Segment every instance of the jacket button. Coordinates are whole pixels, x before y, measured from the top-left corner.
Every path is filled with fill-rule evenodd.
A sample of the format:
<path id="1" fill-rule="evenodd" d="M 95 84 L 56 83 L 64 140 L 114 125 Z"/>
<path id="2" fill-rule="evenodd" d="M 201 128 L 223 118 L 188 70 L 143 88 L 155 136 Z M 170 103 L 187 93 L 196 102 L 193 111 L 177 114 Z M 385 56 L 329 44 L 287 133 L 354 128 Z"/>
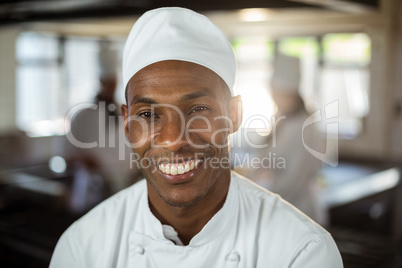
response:
<path id="1" fill-rule="evenodd" d="M 240 256 L 238 252 L 233 252 L 229 254 L 228 259 L 230 262 L 239 262 L 240 258 Z"/>
<path id="2" fill-rule="evenodd" d="M 144 248 L 140 246 L 136 246 L 135 248 L 135 252 L 138 254 L 143 255 L 145 251 L 145 249 Z"/>

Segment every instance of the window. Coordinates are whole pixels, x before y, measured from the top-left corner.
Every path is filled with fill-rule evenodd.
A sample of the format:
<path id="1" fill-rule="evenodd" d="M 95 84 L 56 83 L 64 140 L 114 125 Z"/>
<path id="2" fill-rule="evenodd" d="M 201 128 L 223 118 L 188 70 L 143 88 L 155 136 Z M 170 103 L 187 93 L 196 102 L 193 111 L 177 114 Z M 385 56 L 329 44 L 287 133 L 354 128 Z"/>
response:
<path id="1" fill-rule="evenodd" d="M 335 100 L 339 100 L 339 129 L 341 138 L 351 139 L 357 136 L 363 130 L 363 119 L 368 114 L 369 108 L 369 78 L 370 80 L 369 68 L 371 51 L 370 40 L 366 34 L 359 33 L 355 34 L 328 34 L 323 37 L 322 42 L 323 53 L 322 57 L 321 76 L 320 86 L 321 90 L 320 99 L 320 104 L 326 104 Z"/>
<path id="2" fill-rule="evenodd" d="M 336 101 L 339 106 L 330 106 L 337 107 L 339 127 L 339 139 L 354 139 L 363 129 L 363 121 L 369 110 L 369 70 L 371 47 L 369 37 L 363 33 L 337 33 L 320 36 L 309 36 L 287 37 L 276 40 L 264 38 L 237 38 L 232 43 L 237 57 L 238 65 L 237 79 L 234 90 L 236 94 L 242 95 L 244 112 L 242 128 L 255 129 L 262 135 L 267 135 L 270 129 L 262 130 L 268 125 L 261 118 L 270 119 L 275 110 L 275 105 L 270 96 L 269 90 L 270 80 L 273 70 L 272 62 L 277 51 L 284 54 L 300 58 L 302 77 L 300 88 L 300 93 L 305 102 L 307 108 L 311 113 Z M 332 131 L 326 129 L 326 125 L 316 124 L 323 132 Z"/>
<path id="3" fill-rule="evenodd" d="M 337 100 L 339 105 L 337 113 L 339 112 L 339 132 L 340 138 L 347 139 L 351 139 L 355 137 L 362 131 L 364 117 L 368 114 L 369 104 L 369 72 L 368 67 L 370 63 L 371 46 L 369 37 L 365 34 L 361 33 L 352 33 L 338 34 L 327 34 L 322 37 L 305 37 L 285 38 L 279 41 L 279 51 L 285 54 L 299 57 L 301 61 L 303 79 L 301 83 L 300 92 L 306 103 L 307 108 L 311 111 L 324 107 Z M 322 128 L 326 131 L 326 125 L 317 125 Z"/>
<path id="4" fill-rule="evenodd" d="M 62 37 L 56 35 L 27 32 L 21 34 L 17 41 L 17 59 L 18 63 L 17 72 L 17 124 L 20 129 L 26 131 L 29 136 L 63 135 L 65 131 L 65 116 L 69 109 L 79 103 L 92 102 L 97 92 L 99 80 L 98 74 L 99 70 L 98 59 L 99 40 L 94 38 Z M 112 43 L 121 51 L 124 43 L 120 40 L 116 40 Z M 122 102 L 124 99 L 120 82 L 117 95 L 123 95 L 117 101 Z"/>
<path id="5" fill-rule="evenodd" d="M 95 97 L 98 86 L 98 76 L 99 68 L 97 62 L 98 40 L 79 38 L 70 38 L 65 41 L 65 56 L 66 76 L 67 98 L 68 102 L 66 108 L 70 108 L 78 103 L 91 102 Z"/>
<path id="6" fill-rule="evenodd" d="M 237 72 L 236 83 L 234 89 L 235 95 L 241 95 L 242 99 L 244 112 L 243 117 L 242 128 L 256 129 L 262 136 L 269 133 L 263 130 L 270 127 L 262 117 L 270 119 L 270 115 L 274 114 L 275 105 L 272 100 L 269 91 L 269 80 L 272 74 L 272 61 L 274 57 L 274 43 L 270 40 L 262 38 L 246 38 L 236 40 L 232 42 L 237 59 Z"/>
<path id="7" fill-rule="evenodd" d="M 319 42 L 316 37 L 312 36 L 308 37 L 291 37 L 282 39 L 278 42 L 278 46 L 279 52 L 287 55 L 297 57 L 300 59 L 301 69 L 301 77 L 300 88 L 299 92 L 305 102 L 306 108 L 309 110 L 316 110 L 319 106 L 319 101 L 316 97 L 316 84 L 318 77 Z"/>
<path id="8" fill-rule="evenodd" d="M 269 84 L 273 69 L 272 63 L 277 50 L 282 53 L 301 58 L 302 78 L 300 92 L 309 110 L 314 111 L 336 100 L 339 102 L 339 126 L 340 138 L 350 139 L 355 137 L 362 131 L 364 117 L 368 114 L 369 104 L 369 82 L 370 76 L 368 68 L 370 63 L 371 45 L 369 37 L 362 33 L 338 33 L 319 36 L 288 37 L 275 40 L 265 37 L 235 38 L 232 43 L 238 60 L 238 70 L 234 92 L 242 96 L 244 112 L 242 128 L 256 129 L 260 135 L 268 135 L 266 119 L 270 119 L 275 110 L 275 105 L 270 97 Z M 79 103 L 93 101 L 98 87 L 98 68 L 97 54 L 99 47 L 99 40 L 94 38 L 62 37 L 56 35 L 27 32 L 22 34 L 17 41 L 17 59 L 18 63 L 17 76 L 17 125 L 32 136 L 56 135 L 64 134 L 64 116 L 71 107 Z M 116 94 L 118 103 L 124 102 L 124 88 L 120 79 Z M 122 52 L 125 40 L 113 40 L 115 46 Z"/>
<path id="9" fill-rule="evenodd" d="M 62 121 L 64 110 L 62 106 L 63 98 L 60 94 L 63 90 L 60 82 L 62 78 L 62 69 L 60 45 L 60 41 L 57 36 L 51 35 L 40 35 L 33 33 L 22 33 L 17 42 L 17 59 L 18 63 L 17 74 L 17 126 L 22 129 L 38 135 L 55 134 L 59 132 L 62 125 Z"/>

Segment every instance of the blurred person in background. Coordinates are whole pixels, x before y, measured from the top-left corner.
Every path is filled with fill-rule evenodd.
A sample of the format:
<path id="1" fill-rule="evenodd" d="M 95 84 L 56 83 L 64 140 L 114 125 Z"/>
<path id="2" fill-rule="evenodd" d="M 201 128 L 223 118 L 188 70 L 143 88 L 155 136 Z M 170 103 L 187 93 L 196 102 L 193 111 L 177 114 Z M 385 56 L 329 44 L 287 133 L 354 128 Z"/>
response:
<path id="1" fill-rule="evenodd" d="M 119 119 L 120 113 L 114 98 L 118 80 L 117 76 L 119 60 L 117 48 L 116 50 L 109 41 L 101 40 L 98 54 L 99 68 L 99 90 L 96 96 L 93 104 L 79 109 L 71 118 L 71 122 L 68 145 L 69 152 L 75 178 L 72 192 L 71 203 L 72 209 L 78 212 L 84 211 L 98 203 L 106 197 L 126 187 L 134 182 L 137 175 L 137 170 L 134 164 L 130 169 L 129 159 L 130 149 L 126 146 L 120 146 L 125 138 L 123 128 L 118 124 L 123 124 L 122 117 L 120 123 Z M 96 142 L 96 146 L 91 146 L 91 148 L 84 148 L 78 144 L 74 144 L 74 140 L 87 145 Z"/>
<path id="2" fill-rule="evenodd" d="M 295 206 L 314 220 L 322 225 L 327 225 L 327 215 L 326 210 L 321 203 L 318 197 L 318 192 L 317 175 L 321 168 L 321 161 L 309 153 L 304 145 L 317 149 L 322 148 L 323 142 L 313 124 L 303 129 L 303 124 L 310 115 L 306 109 L 304 102 L 299 92 L 300 78 L 300 62 L 298 58 L 285 55 L 279 53 L 275 59 L 273 75 L 271 79 L 271 91 L 272 97 L 277 107 L 277 111 L 275 115 L 276 121 L 275 127 L 267 138 L 268 149 L 259 149 L 257 154 L 262 158 L 268 155 L 277 159 L 282 158 L 284 164 L 280 166 L 273 165 L 269 168 L 260 168 L 251 175 L 255 182 L 275 193 L 279 194 L 283 198 Z"/>

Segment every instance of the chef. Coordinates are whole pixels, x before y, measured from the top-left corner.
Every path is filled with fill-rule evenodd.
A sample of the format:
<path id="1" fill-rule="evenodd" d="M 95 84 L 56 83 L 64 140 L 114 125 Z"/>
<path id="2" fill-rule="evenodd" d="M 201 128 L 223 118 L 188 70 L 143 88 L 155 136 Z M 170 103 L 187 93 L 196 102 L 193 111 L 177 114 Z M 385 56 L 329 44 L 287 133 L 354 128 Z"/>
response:
<path id="1" fill-rule="evenodd" d="M 280 195 L 281 197 L 295 206 L 315 221 L 323 225 L 327 224 L 327 213 L 325 208 L 318 196 L 320 188 L 317 182 L 317 176 L 322 165 L 321 161 L 313 156 L 304 146 L 310 146 L 325 152 L 324 143 L 314 125 L 304 128 L 303 125 L 308 119 L 310 115 L 306 109 L 302 98 L 299 92 L 299 88 L 301 79 L 300 60 L 297 58 L 279 53 L 276 57 L 274 67 L 274 72 L 271 79 L 271 94 L 273 99 L 277 106 L 276 118 L 280 118 L 273 133 L 267 137 L 267 141 L 268 148 L 260 149 L 255 153 L 261 158 L 265 157 L 269 154 L 284 158 L 285 165 L 279 168 L 274 166 L 269 168 L 261 168 L 250 173 L 248 178 L 253 178 L 254 182 Z"/>
<path id="2" fill-rule="evenodd" d="M 113 48 L 112 44 L 106 40 L 101 40 L 99 44 L 98 58 L 99 70 L 99 88 L 93 103 L 90 105 L 83 103 L 78 105 L 79 109 L 70 115 L 70 130 L 67 134 L 67 141 L 66 148 L 73 167 L 75 176 L 72 197 L 72 209 L 78 212 L 87 208 L 87 206 L 82 205 L 84 199 L 96 199 L 89 196 L 81 196 L 87 191 L 82 188 L 96 189 L 97 184 L 105 186 L 105 194 L 118 192 L 129 185 L 131 180 L 136 177 L 138 171 L 135 169 L 130 169 L 130 164 L 129 160 L 130 148 L 118 145 L 124 144 L 125 137 L 124 133 L 119 126 L 123 120 L 119 120 L 120 115 L 118 106 L 114 98 L 118 80 L 117 74 L 119 58 L 117 49 Z M 97 145 L 88 147 L 82 145 L 89 145 L 93 143 Z M 99 182 L 99 176 L 104 180 Z"/>
<path id="3" fill-rule="evenodd" d="M 235 58 L 229 42 L 223 33 L 205 17 L 188 9 L 178 8 L 161 8 L 146 12 L 134 25 L 127 40 L 123 55 L 123 78 L 126 89 L 127 104 L 122 106 L 122 112 L 125 118 L 125 133 L 141 166 L 145 179 L 118 193 L 102 203 L 68 228 L 59 240 L 49 267 L 204 267 L 276 267 L 342 267 L 342 262 L 338 249 L 329 233 L 278 196 L 259 187 L 230 170 L 228 136 L 237 130 L 241 122 L 240 96 L 234 97 L 232 92 L 235 76 Z"/>

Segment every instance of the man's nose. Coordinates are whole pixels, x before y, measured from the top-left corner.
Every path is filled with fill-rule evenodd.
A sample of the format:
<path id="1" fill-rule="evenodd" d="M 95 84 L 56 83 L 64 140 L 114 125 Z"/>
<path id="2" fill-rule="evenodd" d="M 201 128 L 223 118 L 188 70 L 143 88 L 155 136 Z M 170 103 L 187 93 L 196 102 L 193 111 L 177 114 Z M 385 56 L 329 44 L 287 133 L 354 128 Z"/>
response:
<path id="1" fill-rule="evenodd" d="M 184 146 L 188 144 L 185 133 L 185 123 L 183 119 L 179 116 L 173 116 L 163 120 L 157 131 L 154 137 L 155 145 L 162 147 L 168 150 L 173 152 L 177 151 Z"/>

